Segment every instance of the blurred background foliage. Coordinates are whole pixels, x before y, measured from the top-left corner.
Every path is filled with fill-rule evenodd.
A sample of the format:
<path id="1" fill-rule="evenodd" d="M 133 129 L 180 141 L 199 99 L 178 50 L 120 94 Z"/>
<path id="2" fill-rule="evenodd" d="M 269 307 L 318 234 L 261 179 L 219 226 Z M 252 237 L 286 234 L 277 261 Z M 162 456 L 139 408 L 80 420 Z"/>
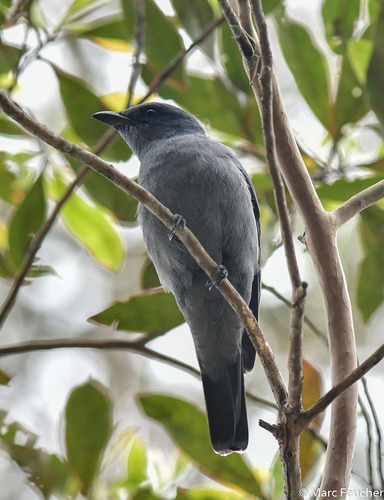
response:
<path id="1" fill-rule="evenodd" d="M 2 357 L 0 377 L 0 499 L 70 498 L 199 499 L 282 498 L 282 478 L 276 442 L 256 425 L 260 417 L 273 422 L 276 414 L 260 366 L 247 378 L 252 441 L 247 456 L 217 457 L 210 448 L 201 395 L 192 344 L 172 296 L 161 291 L 153 266 L 149 263 L 135 219 L 138 204 L 100 175 L 89 171 L 80 187 L 71 194 L 42 244 L 2 332 L 2 345 L 46 340 L 55 348 L 55 339 L 128 340 L 132 344 L 119 351 L 64 349 Z M 96 110 L 124 110 L 132 67 L 142 66 L 140 79 L 132 84 L 131 105 L 149 98 L 169 100 L 196 115 L 206 125 L 209 134 L 233 148 L 249 171 L 261 204 L 265 290 L 262 303 L 261 322 L 285 374 L 289 309 L 283 301 L 290 298 L 270 179 L 266 170 L 259 113 L 234 40 L 214 0 L 120 0 L 26 0 L 11 17 L 11 0 L 3 0 L 0 7 L 0 86 L 39 120 L 65 137 L 101 155 L 132 178 L 137 177 L 137 162 L 124 142 L 91 117 Z M 324 206 L 330 210 L 368 186 L 384 178 L 384 6 L 381 0 L 329 0 L 310 2 L 267 0 L 263 2 L 272 35 L 275 64 L 287 110 L 305 161 Z M 82 167 L 41 142 L 0 114 L 0 295 L 4 301 L 15 277 L 22 271 L 33 235 L 39 231 Z M 384 205 L 381 201 L 347 224 L 338 238 L 352 299 L 361 359 L 368 355 L 380 341 L 384 318 L 384 261 L 383 257 Z M 300 242 L 296 243 L 302 275 L 310 283 L 305 331 L 304 406 L 309 407 L 329 384 L 329 369 L 321 295 L 309 257 Z M 358 442 L 353 480 L 357 486 L 384 488 L 380 427 L 377 416 L 382 399 L 382 378 L 369 374 L 372 399 L 366 384 L 361 394 Z M 329 423 L 318 420 L 301 438 L 301 465 L 305 485 L 319 479 Z M 303 233 L 303 226 L 289 200 L 295 236 Z M 197 38 L 202 42 L 192 50 L 187 50 Z"/>

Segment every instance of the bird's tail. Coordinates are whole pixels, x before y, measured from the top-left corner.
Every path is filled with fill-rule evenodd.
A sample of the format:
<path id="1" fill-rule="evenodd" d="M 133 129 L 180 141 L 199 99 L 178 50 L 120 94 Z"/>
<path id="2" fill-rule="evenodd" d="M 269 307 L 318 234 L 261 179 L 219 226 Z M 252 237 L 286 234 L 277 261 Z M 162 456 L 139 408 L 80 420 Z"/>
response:
<path id="1" fill-rule="evenodd" d="M 212 446 L 215 452 L 222 455 L 226 455 L 235 452 L 243 452 L 246 448 L 248 444 L 248 429 L 245 397 L 243 369 L 240 355 L 235 363 L 225 365 L 219 376 L 216 372 L 213 376 L 203 373 L 202 378 L 210 435 Z"/>

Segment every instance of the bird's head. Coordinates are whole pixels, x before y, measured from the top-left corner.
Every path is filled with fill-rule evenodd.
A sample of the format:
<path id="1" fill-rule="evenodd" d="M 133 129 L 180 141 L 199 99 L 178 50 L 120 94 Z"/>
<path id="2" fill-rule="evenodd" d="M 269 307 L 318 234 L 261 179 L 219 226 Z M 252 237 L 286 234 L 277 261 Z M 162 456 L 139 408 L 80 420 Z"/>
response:
<path id="1" fill-rule="evenodd" d="M 204 129 L 197 119 L 185 111 L 177 107 L 168 104 L 156 102 L 149 102 L 132 107 L 120 112 L 107 111 L 95 112 L 92 116 L 97 119 L 116 129 L 125 140 L 135 154 L 139 157 L 151 143 L 174 136 L 194 133 L 205 134 Z"/>

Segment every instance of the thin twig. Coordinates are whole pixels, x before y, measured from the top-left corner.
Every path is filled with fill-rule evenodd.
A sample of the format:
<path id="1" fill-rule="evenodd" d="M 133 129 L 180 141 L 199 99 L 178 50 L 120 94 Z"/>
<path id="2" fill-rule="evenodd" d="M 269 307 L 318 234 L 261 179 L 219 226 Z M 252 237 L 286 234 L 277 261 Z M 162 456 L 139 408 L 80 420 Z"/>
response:
<path id="1" fill-rule="evenodd" d="M 316 336 L 320 338 L 323 343 L 328 346 L 327 336 L 319 329 L 316 326 L 305 314 L 303 319 L 305 324 L 311 329 Z M 293 303 L 287 299 L 282 295 L 273 287 L 266 285 L 263 281 L 262 285 L 262 289 L 266 290 L 274 295 L 288 307 L 291 309 L 293 307 Z"/>
<path id="2" fill-rule="evenodd" d="M 372 428 L 370 420 L 367 409 L 362 399 L 359 394 L 358 398 L 358 402 L 364 419 L 366 424 L 367 432 L 368 443 L 367 450 L 367 462 L 369 478 L 369 484 L 373 490 L 374 486 L 373 474 L 372 457 Z M 363 376 L 362 380 L 365 378 Z"/>
<path id="3" fill-rule="evenodd" d="M 207 27 L 195 41 L 186 49 L 182 49 L 175 57 L 167 66 L 167 67 L 156 76 L 150 85 L 148 90 L 144 97 L 141 99 L 140 103 L 146 101 L 164 82 L 176 68 L 187 55 L 193 50 L 201 43 L 206 40 L 217 27 L 224 21 L 224 17 L 220 17 L 210 23 Z"/>
<path id="4" fill-rule="evenodd" d="M 171 230 L 174 229 L 174 214 L 147 191 L 136 183 L 90 152 L 54 133 L 35 120 L 10 99 L 4 91 L 0 91 L 0 106 L 7 114 L 21 125 L 28 131 L 56 149 L 71 156 L 110 180 L 128 194 L 132 196 L 162 221 L 165 226 Z M 277 404 L 281 406 L 286 405 L 287 393 L 284 382 L 271 349 L 252 312 L 238 292 L 227 279 L 217 288 L 237 313 L 256 348 L 263 365 Z M 176 228 L 175 233 L 184 244 L 192 256 L 205 272 L 211 281 L 215 281 L 220 273 L 219 266 L 210 257 L 189 229 L 185 228 Z"/>
<path id="5" fill-rule="evenodd" d="M 0 357 L 36 352 L 47 350 L 80 348 L 81 349 L 116 350 L 132 351 L 142 355 L 150 359 L 164 363 L 182 370 L 197 378 L 201 377 L 200 371 L 192 366 L 177 359 L 158 352 L 147 347 L 146 344 L 150 339 L 145 338 L 133 341 L 120 340 L 82 339 L 66 339 L 44 340 L 37 340 L 20 343 L 0 348 Z M 254 395 L 247 391 L 245 396 L 254 402 L 273 409 L 277 409 L 275 404 L 263 398 Z"/>
<path id="6" fill-rule="evenodd" d="M 303 323 L 305 303 L 305 299 L 307 291 L 307 286 L 305 282 L 303 282 L 302 286 L 295 290 L 296 297 L 291 312 L 290 344 L 288 357 L 289 377 L 289 385 L 288 389 L 289 397 L 289 404 L 295 413 L 300 413 L 302 406 L 303 377 L 302 362 L 302 350 L 303 328 Z"/>
<path id="7" fill-rule="evenodd" d="M 377 436 L 376 458 L 377 462 L 377 467 L 380 480 L 381 483 L 380 488 L 384 491 L 384 475 L 383 470 L 382 447 L 382 434 L 380 422 L 373 401 L 371 397 L 366 378 L 362 377 L 361 381 L 363 385 L 365 395 L 367 399 L 372 415 L 376 430 Z"/>
<path id="8" fill-rule="evenodd" d="M 145 37 L 145 9 L 144 0 L 134 0 L 135 16 L 135 27 L 134 34 L 136 42 L 136 48 L 132 70 L 128 87 L 128 92 L 127 109 L 131 106 L 134 93 L 137 83 L 141 73 L 141 69 L 142 65 L 140 61 L 142 53 L 144 49 Z"/>
<path id="9" fill-rule="evenodd" d="M 366 208 L 384 198 L 384 180 L 382 180 L 360 192 L 355 195 L 332 212 L 335 222 L 336 227 L 338 228 L 344 224 L 354 216 Z"/>
<path id="10" fill-rule="evenodd" d="M 13 4 L 12 5 L 9 9 L 5 17 L 5 26 L 9 25 L 10 26 L 14 25 L 22 14 L 22 10 L 24 5 L 27 1 L 28 0 L 14 0 Z"/>

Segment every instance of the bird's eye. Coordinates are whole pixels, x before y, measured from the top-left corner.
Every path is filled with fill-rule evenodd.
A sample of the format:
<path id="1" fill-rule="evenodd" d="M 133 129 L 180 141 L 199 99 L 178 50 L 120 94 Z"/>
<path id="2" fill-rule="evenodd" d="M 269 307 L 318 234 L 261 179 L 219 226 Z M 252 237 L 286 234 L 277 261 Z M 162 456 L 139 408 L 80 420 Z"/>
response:
<path id="1" fill-rule="evenodd" d="M 146 114 L 152 115 L 156 114 L 156 111 L 154 109 L 150 109 L 148 110 L 147 110 Z"/>

